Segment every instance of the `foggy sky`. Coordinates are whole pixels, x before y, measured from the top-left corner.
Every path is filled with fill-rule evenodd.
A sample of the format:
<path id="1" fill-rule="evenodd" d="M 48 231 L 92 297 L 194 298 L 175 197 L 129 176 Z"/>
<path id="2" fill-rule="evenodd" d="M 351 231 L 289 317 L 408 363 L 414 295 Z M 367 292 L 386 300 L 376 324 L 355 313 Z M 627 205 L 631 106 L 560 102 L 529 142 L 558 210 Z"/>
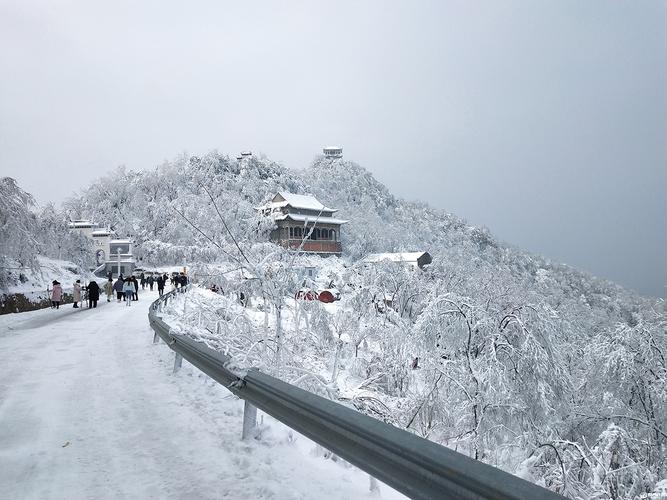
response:
<path id="1" fill-rule="evenodd" d="M 154 166 L 185 151 L 201 155 L 213 149 L 233 155 L 244 148 L 263 153 L 288 167 L 303 168 L 327 144 L 343 145 L 345 157 L 361 164 L 400 197 L 425 201 L 490 229 L 499 239 L 613 280 L 646 294 L 667 296 L 667 6 L 665 2 L 568 1 L 302 2 L 128 2 L 0 1 L 0 175 L 12 176 L 41 203 L 59 201 L 122 163 L 132 170 Z"/>

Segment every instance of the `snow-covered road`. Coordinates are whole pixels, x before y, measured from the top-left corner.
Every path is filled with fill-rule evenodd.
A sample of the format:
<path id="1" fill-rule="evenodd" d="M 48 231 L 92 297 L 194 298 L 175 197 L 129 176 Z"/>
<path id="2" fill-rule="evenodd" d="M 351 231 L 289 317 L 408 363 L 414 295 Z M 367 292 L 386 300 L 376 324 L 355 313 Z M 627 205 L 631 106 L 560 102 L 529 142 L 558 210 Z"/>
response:
<path id="1" fill-rule="evenodd" d="M 71 306 L 0 317 L 0 497 L 10 499 L 51 499 L 160 498 L 176 499 L 251 498 L 305 499 L 358 498 L 369 496 L 369 479 L 362 471 L 317 456 L 315 445 L 264 415 L 262 437 L 253 442 L 240 441 L 242 402 L 186 362 L 179 373 L 172 375 L 173 353 L 163 344 L 153 345 L 147 314 L 149 304 L 158 294 L 144 291 L 129 309 L 122 304 L 102 302 L 96 310 L 71 310 Z M 382 498 L 403 498 L 385 485 L 381 488 Z"/>

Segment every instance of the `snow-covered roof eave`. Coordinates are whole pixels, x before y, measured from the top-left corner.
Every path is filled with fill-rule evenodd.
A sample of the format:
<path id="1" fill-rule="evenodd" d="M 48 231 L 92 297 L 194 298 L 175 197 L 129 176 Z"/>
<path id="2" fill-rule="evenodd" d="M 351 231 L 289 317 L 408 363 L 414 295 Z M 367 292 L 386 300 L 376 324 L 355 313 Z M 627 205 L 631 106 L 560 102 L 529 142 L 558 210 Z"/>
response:
<path id="1" fill-rule="evenodd" d="M 349 220 L 338 219 L 331 217 L 321 217 L 305 215 L 297 214 L 282 214 L 274 216 L 274 220 L 279 221 L 283 220 L 290 219 L 296 222 L 304 222 L 320 224 L 325 224 L 325 223 L 341 225 L 349 222 Z"/>
<path id="2" fill-rule="evenodd" d="M 278 194 L 286 201 L 280 202 L 272 202 L 276 207 L 290 206 L 294 208 L 298 208 L 310 210 L 314 210 L 326 212 L 336 212 L 338 209 L 327 207 L 320 202 L 312 195 L 302 195 L 281 191 Z"/>
<path id="3" fill-rule="evenodd" d="M 286 192 L 287 191 L 279 191 L 274 197 L 274 198 L 278 195 L 284 200 L 280 201 L 269 201 L 262 205 L 253 207 L 256 211 L 272 211 L 275 209 L 280 209 L 286 207 L 290 207 L 297 209 L 316 211 L 323 213 L 330 213 L 332 214 L 338 211 L 338 209 L 325 206 L 312 195 L 304 195 Z"/>
<path id="4" fill-rule="evenodd" d="M 71 229 L 78 228 L 95 228 L 99 227 L 98 224 L 92 222 L 80 221 L 75 221 L 77 222 L 72 222 L 68 223 L 68 227 Z"/>
<path id="5" fill-rule="evenodd" d="M 319 211 L 323 213 L 336 213 L 339 209 L 332 208 L 328 207 L 317 208 L 313 208 L 306 206 L 297 205 L 286 202 L 269 202 L 268 204 L 253 207 L 255 210 L 260 211 L 272 210 L 276 208 L 283 208 L 288 206 L 297 209 L 304 209 L 308 210 Z"/>

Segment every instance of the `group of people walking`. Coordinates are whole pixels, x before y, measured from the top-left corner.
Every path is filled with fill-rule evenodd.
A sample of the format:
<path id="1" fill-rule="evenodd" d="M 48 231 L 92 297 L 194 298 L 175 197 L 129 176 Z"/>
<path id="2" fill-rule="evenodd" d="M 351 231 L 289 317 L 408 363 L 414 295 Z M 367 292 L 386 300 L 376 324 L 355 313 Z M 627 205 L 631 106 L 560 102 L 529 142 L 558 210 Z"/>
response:
<path id="1" fill-rule="evenodd" d="M 80 280 L 76 280 L 73 286 L 73 291 L 72 295 L 74 308 L 79 308 L 79 302 L 88 301 L 88 308 L 96 308 L 100 295 L 100 288 L 96 281 L 89 282 L 88 286 L 82 287 Z M 50 295 L 51 305 L 52 308 L 59 309 L 59 307 L 64 298 L 64 294 L 62 286 L 56 279 L 52 283 L 53 288 Z M 107 287 L 105 284 L 105 291 Z"/>
<path id="2" fill-rule="evenodd" d="M 124 300 L 128 308 L 132 301 L 138 301 L 138 292 L 140 282 L 143 291 L 148 284 L 150 291 L 156 285 L 160 296 L 163 296 L 165 284 L 170 281 L 174 288 L 185 287 L 188 283 L 188 277 L 183 273 L 174 275 L 170 278 L 166 273 L 155 278 L 152 274 L 146 277 L 142 272 L 138 280 L 135 276 L 125 277 L 121 276 L 114 282 L 110 276 L 101 289 L 96 281 L 90 281 L 87 287 L 81 285 L 81 280 L 76 280 L 73 287 L 73 308 L 79 308 L 78 303 L 87 300 L 89 308 L 96 308 L 102 289 L 107 297 L 107 302 L 111 302 L 115 292 L 118 304 Z M 63 289 L 58 280 L 52 282 L 53 288 L 51 292 L 51 307 L 58 309 L 64 297 Z"/>
<path id="3" fill-rule="evenodd" d="M 147 276 L 142 272 L 140 276 L 140 283 L 143 291 L 147 285 L 152 292 L 154 286 L 160 279 L 162 282 L 162 286 L 164 289 L 164 279 L 162 275 L 159 275 L 157 279 L 151 274 Z"/>
<path id="4" fill-rule="evenodd" d="M 171 278 L 165 273 L 156 277 L 153 273 L 147 276 L 143 273 L 141 273 L 139 279 L 142 289 L 142 291 L 147 285 L 152 292 L 153 286 L 156 285 L 160 296 L 163 295 L 165 286 L 169 282 L 172 284 L 173 288 L 185 287 L 188 283 L 188 279 L 186 273 L 173 273 Z"/>
<path id="5" fill-rule="evenodd" d="M 123 299 L 128 307 L 130 307 L 132 301 L 138 301 L 138 281 L 136 277 L 132 276 L 124 278 L 121 274 L 112 286 L 112 290 L 116 292 L 117 303 L 120 303 Z M 111 282 L 110 278 L 109 282 Z"/>
<path id="6" fill-rule="evenodd" d="M 128 307 L 130 307 L 132 301 L 138 301 L 138 295 L 139 285 L 140 283 L 143 290 L 147 284 L 152 292 L 153 286 L 156 285 L 160 296 L 163 296 L 165 284 L 169 278 L 166 274 L 160 275 L 156 278 L 150 274 L 147 278 L 142 272 L 138 281 L 135 276 L 125 278 L 121 275 L 113 285 L 113 289 L 116 293 L 116 297 L 119 304 L 123 299 Z"/>
<path id="7" fill-rule="evenodd" d="M 81 280 L 76 280 L 73 289 L 73 296 L 74 308 L 78 308 L 78 302 L 82 302 L 82 291 L 85 292 L 88 303 L 88 308 L 96 308 L 100 295 L 100 288 L 96 281 L 90 281 L 87 287 L 82 287 L 80 281 Z"/>
<path id="8" fill-rule="evenodd" d="M 179 273 L 181 274 L 176 274 L 172 275 L 171 280 L 172 285 L 174 289 L 180 288 L 182 289 L 188 285 L 188 278 L 186 274 L 184 273 Z M 166 274 L 165 277 L 166 279 Z"/>

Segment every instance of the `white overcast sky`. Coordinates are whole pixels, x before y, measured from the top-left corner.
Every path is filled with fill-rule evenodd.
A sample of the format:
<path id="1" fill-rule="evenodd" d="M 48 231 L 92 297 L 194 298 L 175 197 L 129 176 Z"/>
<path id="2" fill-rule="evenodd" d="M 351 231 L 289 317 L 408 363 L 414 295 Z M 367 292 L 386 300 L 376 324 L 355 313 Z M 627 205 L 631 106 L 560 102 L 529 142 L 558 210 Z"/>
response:
<path id="1" fill-rule="evenodd" d="M 214 149 L 231 154 L 250 148 L 292 168 L 304 168 L 325 144 L 343 145 L 345 157 L 363 165 L 400 197 L 423 200 L 491 229 L 500 239 L 613 280 L 647 294 L 667 296 L 667 1 L 401 1 L 280 2 L 246 1 L 0 1 L 0 174 L 14 177 L 41 202 L 59 201 L 121 163 L 132 169 L 148 168 L 185 151 L 198 155 Z"/>

